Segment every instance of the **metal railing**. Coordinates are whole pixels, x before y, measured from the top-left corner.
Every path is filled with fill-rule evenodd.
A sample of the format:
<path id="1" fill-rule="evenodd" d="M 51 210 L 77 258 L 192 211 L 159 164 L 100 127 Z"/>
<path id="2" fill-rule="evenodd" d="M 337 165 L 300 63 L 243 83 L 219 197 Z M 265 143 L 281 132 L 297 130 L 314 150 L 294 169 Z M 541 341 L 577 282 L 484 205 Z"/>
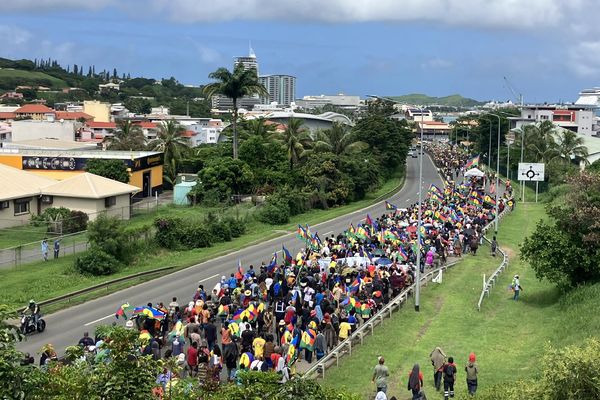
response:
<path id="1" fill-rule="evenodd" d="M 489 296 L 491 290 L 496 283 L 497 279 L 502 272 L 508 267 L 509 261 L 508 255 L 499 247 L 497 247 L 497 251 L 503 256 L 503 260 L 499 267 L 495 270 L 489 278 L 484 284 L 478 301 L 477 306 L 478 311 L 480 311 L 484 298 L 486 294 Z M 500 221 L 506 214 L 509 209 L 507 206 L 503 212 L 499 214 Z M 484 240 L 491 244 L 491 241 L 484 235 Z M 489 225 L 484 228 L 484 233 L 488 229 L 490 225 Z"/>
<path id="2" fill-rule="evenodd" d="M 175 269 L 175 266 L 170 266 L 141 272 L 115 279 L 108 281 L 86 288 L 63 295 L 39 302 L 38 306 L 45 306 L 65 301 L 70 302 L 73 298 L 99 290 L 104 288 L 108 290 L 110 286 L 138 278 L 146 277 Z M 22 311 L 23 309 L 17 310 Z"/>

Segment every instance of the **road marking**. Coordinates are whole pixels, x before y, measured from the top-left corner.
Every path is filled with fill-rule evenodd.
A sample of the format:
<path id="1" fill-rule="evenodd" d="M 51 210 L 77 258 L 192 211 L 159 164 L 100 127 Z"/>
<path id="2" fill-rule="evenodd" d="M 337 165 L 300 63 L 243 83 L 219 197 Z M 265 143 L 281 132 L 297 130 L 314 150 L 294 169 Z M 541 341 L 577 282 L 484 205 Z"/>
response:
<path id="1" fill-rule="evenodd" d="M 331 234 L 335 233 L 332 231 L 325 233 L 324 236 L 327 237 Z"/>
<path id="2" fill-rule="evenodd" d="M 200 283 L 204 282 L 219 276 L 219 274 L 215 274 L 215 275 L 209 277 L 201 280 L 198 282 Z"/>
<path id="3" fill-rule="evenodd" d="M 114 316 L 116 314 L 111 314 L 107 316 L 106 316 L 90 322 L 85 324 L 84 325 L 84 326 L 88 326 L 96 323 L 106 319 Z"/>

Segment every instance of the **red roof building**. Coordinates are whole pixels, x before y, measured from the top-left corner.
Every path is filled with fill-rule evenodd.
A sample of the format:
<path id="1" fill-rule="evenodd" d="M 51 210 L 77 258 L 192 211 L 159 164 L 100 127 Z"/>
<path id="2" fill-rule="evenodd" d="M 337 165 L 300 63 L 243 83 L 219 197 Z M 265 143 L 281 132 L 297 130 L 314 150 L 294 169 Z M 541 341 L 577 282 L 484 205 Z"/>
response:
<path id="1" fill-rule="evenodd" d="M 0 112 L 0 120 L 13 120 L 16 118 L 16 114 L 13 112 Z"/>
<path id="2" fill-rule="evenodd" d="M 116 129 L 116 123 L 112 122 L 97 122 L 89 121 L 85 123 L 87 127 L 93 129 Z"/>
<path id="3" fill-rule="evenodd" d="M 52 113 L 56 112 L 52 109 L 42 104 L 26 104 L 14 111 L 17 115 L 38 114 L 43 114 Z"/>
<path id="4" fill-rule="evenodd" d="M 56 111 L 56 119 L 61 120 L 59 119 L 68 120 L 77 120 L 82 118 L 86 121 L 93 121 L 94 118 L 95 117 L 83 112 L 81 112 Z"/>

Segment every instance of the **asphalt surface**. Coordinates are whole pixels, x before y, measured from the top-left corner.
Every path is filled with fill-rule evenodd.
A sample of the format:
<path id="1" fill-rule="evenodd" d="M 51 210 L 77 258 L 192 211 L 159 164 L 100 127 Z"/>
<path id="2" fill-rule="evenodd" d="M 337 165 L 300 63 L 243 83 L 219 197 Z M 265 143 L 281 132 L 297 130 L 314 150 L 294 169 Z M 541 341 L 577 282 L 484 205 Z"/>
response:
<path id="1" fill-rule="evenodd" d="M 160 302 L 168 304 L 173 296 L 177 296 L 179 304 L 187 304 L 193 295 L 199 283 L 203 284 L 207 292 L 211 291 L 223 275 L 228 276 L 236 270 L 239 258 L 245 270 L 251 264 L 259 266 L 262 261 L 269 262 L 274 251 L 280 252 L 283 244 L 294 255 L 305 245 L 293 233 L 254 245 L 188 268 L 105 296 L 49 315 L 44 315 L 47 325 L 46 332 L 29 335 L 26 341 L 18 345 L 19 350 L 35 355 L 44 344 L 52 343 L 60 356 L 66 347 L 77 343 L 85 331 L 89 331 L 92 336 L 96 325 L 115 322 L 114 314 L 121 304 L 127 302 L 134 306 Z M 364 222 L 367 212 L 374 218 L 386 212 L 385 203 L 382 201 L 369 207 L 311 227 L 313 233 L 318 232 L 322 239 L 326 236 L 336 235 L 348 227 L 350 223 Z M 419 174 L 418 158 L 408 158 L 406 180 L 403 188 L 387 200 L 401 209 L 418 202 Z M 423 176 L 422 185 L 424 197 L 430 184 L 434 183 L 441 187 L 442 181 L 429 157 L 425 154 L 423 162 Z M 121 318 L 118 324 L 125 324 Z"/>

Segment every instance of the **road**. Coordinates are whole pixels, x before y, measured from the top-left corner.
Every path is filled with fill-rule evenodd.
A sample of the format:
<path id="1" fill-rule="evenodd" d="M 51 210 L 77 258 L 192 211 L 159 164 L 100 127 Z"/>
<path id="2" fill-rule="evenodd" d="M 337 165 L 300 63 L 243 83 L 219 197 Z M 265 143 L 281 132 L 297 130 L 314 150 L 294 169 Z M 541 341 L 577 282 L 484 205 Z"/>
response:
<path id="1" fill-rule="evenodd" d="M 245 270 L 251 264 L 256 266 L 269 261 L 274 251 L 280 251 L 283 243 L 294 255 L 304 244 L 292 234 L 288 234 L 196 265 L 191 267 L 102 297 L 43 317 L 48 324 L 45 333 L 32 335 L 24 342 L 20 343 L 18 349 L 35 355 L 43 344 L 51 343 L 61 355 L 66 347 L 77 343 L 85 330 L 92 334 L 96 325 L 115 322 L 114 313 L 122 303 L 128 302 L 133 305 L 143 305 L 150 301 L 154 303 L 161 301 L 168 304 L 175 295 L 180 304 L 186 304 L 194 293 L 198 283 L 202 283 L 209 292 L 219 280 L 221 276 L 235 271 L 239 258 Z M 321 238 L 339 233 L 348 227 L 351 222 L 355 225 L 364 220 L 368 212 L 373 218 L 385 213 L 385 205 L 383 201 L 369 207 L 311 227 L 312 232 L 318 232 Z M 418 158 L 407 158 L 407 175 L 404 187 L 398 193 L 386 199 L 401 209 L 418 201 Z M 425 194 L 430 184 L 434 183 L 441 188 L 442 182 L 429 157 L 425 156 L 423 162 L 423 176 L 422 187 Z"/>

